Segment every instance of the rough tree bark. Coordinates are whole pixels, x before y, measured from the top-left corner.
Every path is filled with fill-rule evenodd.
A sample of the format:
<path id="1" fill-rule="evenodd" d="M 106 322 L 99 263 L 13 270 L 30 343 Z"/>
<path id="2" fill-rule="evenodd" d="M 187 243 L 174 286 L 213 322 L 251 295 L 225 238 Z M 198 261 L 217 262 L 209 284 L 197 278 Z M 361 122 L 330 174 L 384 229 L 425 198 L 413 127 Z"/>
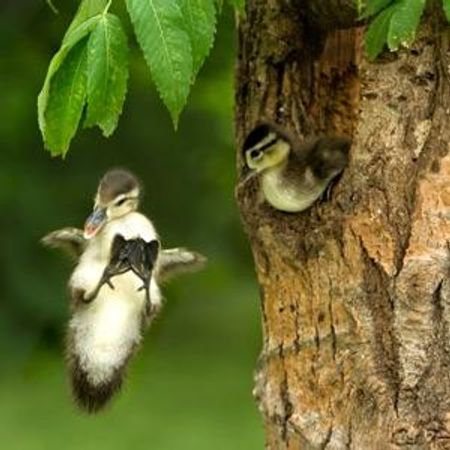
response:
<path id="1" fill-rule="evenodd" d="M 352 135 L 351 163 L 333 190 L 331 198 L 300 214 L 285 214 L 256 201 L 256 185 L 250 185 L 237 195 L 242 220 L 251 243 L 260 287 L 264 342 L 256 377 L 255 396 L 264 417 L 268 450 L 332 449 L 450 449 L 450 284 L 448 279 L 450 226 L 450 87 L 449 80 L 450 46 L 449 33 L 436 8 L 427 12 L 413 48 L 385 56 L 370 64 L 363 55 L 361 28 L 331 29 L 329 17 L 336 17 L 335 24 L 348 27 L 355 19 L 345 1 L 315 2 L 310 3 L 281 0 L 247 0 L 247 10 L 239 25 L 239 50 L 236 85 L 236 114 L 237 148 L 241 148 L 245 134 L 262 118 L 277 121 L 301 138 L 319 132 Z M 238 172 L 242 172 L 242 157 L 238 151 Z"/>

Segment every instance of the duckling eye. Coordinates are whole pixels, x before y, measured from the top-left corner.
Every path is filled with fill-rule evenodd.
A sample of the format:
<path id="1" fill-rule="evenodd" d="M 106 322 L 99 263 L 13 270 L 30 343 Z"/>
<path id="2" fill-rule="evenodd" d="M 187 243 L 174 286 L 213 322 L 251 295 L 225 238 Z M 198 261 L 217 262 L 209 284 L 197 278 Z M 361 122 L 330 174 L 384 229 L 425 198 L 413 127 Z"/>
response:
<path id="1" fill-rule="evenodd" d="M 250 153 L 250 157 L 253 159 L 259 159 L 261 157 L 262 153 L 261 151 L 257 150 L 252 150 Z"/>
<path id="2" fill-rule="evenodd" d="M 124 198 L 120 200 L 115 203 L 115 206 L 120 206 L 124 204 L 127 200 L 128 199 Z"/>

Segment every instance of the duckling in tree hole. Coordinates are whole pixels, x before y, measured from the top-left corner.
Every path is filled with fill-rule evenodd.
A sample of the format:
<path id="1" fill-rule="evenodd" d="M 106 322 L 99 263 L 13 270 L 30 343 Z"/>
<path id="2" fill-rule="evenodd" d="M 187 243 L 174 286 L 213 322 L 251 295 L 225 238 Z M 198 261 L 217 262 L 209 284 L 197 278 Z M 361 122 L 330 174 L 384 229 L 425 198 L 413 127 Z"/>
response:
<path id="1" fill-rule="evenodd" d="M 244 141 L 243 153 L 247 167 L 251 170 L 250 175 L 244 179 L 244 183 L 250 178 L 257 176 L 260 181 L 260 188 L 266 201 L 277 210 L 292 213 L 303 211 L 310 207 L 324 192 L 333 178 L 337 176 L 348 165 L 348 155 L 352 140 L 344 137 L 333 137 L 323 136 L 301 143 L 276 125 L 271 123 L 261 123 L 250 132 Z"/>
<path id="2" fill-rule="evenodd" d="M 76 401 L 81 408 L 90 413 L 100 411 L 121 387 L 127 363 L 141 342 L 143 330 L 160 309 L 162 298 L 158 283 L 178 274 L 198 270 L 203 267 L 206 259 L 200 254 L 181 248 L 161 250 L 158 235 L 151 221 L 137 210 L 139 203 L 140 185 L 135 176 L 124 169 L 114 169 L 107 172 L 100 182 L 96 194 L 94 210 L 87 220 L 83 231 L 75 228 L 66 228 L 52 232 L 43 238 L 43 244 L 63 249 L 78 260 L 69 282 L 69 288 L 72 300 L 72 316 L 69 323 L 66 350 L 72 390 Z"/>

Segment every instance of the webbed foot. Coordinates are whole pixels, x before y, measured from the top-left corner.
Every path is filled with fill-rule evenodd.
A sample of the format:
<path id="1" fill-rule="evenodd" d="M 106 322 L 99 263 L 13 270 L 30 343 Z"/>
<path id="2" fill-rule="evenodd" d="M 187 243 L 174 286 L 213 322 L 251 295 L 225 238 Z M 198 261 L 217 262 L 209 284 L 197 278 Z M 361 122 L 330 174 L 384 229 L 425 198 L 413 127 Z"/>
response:
<path id="1" fill-rule="evenodd" d="M 105 278 L 107 279 L 102 279 L 92 293 L 84 296 L 84 301 L 85 303 L 89 303 L 93 301 L 97 296 L 100 290 L 105 283 L 114 291 L 115 287 L 112 283 L 110 278 Z"/>

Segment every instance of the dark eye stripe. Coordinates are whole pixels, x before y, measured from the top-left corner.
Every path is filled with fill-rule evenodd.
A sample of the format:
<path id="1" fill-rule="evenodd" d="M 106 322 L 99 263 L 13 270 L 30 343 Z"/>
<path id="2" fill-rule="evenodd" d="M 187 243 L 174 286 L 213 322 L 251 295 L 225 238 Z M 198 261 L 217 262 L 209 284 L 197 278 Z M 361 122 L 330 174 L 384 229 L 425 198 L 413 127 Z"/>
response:
<path id="1" fill-rule="evenodd" d="M 272 146 L 277 142 L 277 138 L 274 138 L 274 139 L 265 144 L 257 149 L 258 150 L 261 152 L 263 152 L 268 148 Z"/>
<path id="2" fill-rule="evenodd" d="M 120 206 L 124 204 L 128 199 L 129 198 L 122 198 L 122 199 L 116 202 L 115 201 L 115 206 Z"/>
<path id="3" fill-rule="evenodd" d="M 139 198 L 135 196 L 131 196 L 133 197 L 125 197 L 118 201 L 114 203 L 115 206 L 119 206 L 123 205 L 126 201 L 132 200 L 136 200 Z"/>

